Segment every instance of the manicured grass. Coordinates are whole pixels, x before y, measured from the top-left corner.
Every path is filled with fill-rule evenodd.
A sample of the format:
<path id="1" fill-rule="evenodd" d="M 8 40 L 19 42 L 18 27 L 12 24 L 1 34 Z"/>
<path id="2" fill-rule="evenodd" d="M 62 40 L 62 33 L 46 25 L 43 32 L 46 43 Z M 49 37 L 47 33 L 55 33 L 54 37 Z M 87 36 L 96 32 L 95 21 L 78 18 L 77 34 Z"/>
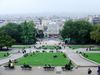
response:
<path id="1" fill-rule="evenodd" d="M 31 47 L 31 45 L 13 45 L 12 48 L 27 48 Z"/>
<path id="2" fill-rule="evenodd" d="M 87 58 L 94 61 L 98 63 L 100 63 L 100 53 L 86 53 L 84 54 L 88 56 L 85 58 Z"/>
<path id="3" fill-rule="evenodd" d="M 45 49 L 59 49 L 60 47 L 61 46 L 49 45 L 44 45 L 40 48 Z"/>
<path id="4" fill-rule="evenodd" d="M 7 57 L 8 56 L 7 52 L 0 52 L 0 58 Z"/>
<path id="5" fill-rule="evenodd" d="M 17 65 L 30 64 L 28 65 L 37 66 L 44 66 L 45 64 L 49 64 L 53 66 L 65 66 L 63 65 L 68 64 L 69 60 L 67 59 L 63 53 L 45 53 L 47 52 L 42 53 L 36 52 L 37 53 L 30 54 L 29 53 L 27 57 L 23 57 L 19 59 L 18 58 L 18 62 Z M 58 57 L 54 58 L 55 54 L 57 56 Z"/>
<path id="6" fill-rule="evenodd" d="M 90 46 L 93 47 L 95 46 L 93 45 L 69 45 L 69 48 L 75 49 L 82 48 L 89 48 Z"/>
<path id="7" fill-rule="evenodd" d="M 95 48 L 93 49 L 91 50 L 93 51 L 100 51 L 100 48 Z"/>

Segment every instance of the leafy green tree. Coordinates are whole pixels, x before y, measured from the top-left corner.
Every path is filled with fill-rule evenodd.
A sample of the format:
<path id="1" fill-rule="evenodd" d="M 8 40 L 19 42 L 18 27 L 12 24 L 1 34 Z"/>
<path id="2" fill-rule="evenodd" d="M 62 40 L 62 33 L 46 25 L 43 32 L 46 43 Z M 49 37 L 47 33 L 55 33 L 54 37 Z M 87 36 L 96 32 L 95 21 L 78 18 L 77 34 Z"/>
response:
<path id="1" fill-rule="evenodd" d="M 40 38 L 44 38 L 44 35 L 43 30 L 38 30 L 37 33 L 37 37 Z"/>
<path id="2" fill-rule="evenodd" d="M 89 43 L 90 41 L 90 33 L 92 29 L 92 25 L 88 22 L 83 20 L 74 21 L 71 20 L 67 21 L 66 21 L 63 28 L 61 32 L 61 35 L 63 39 L 70 38 L 71 38 L 71 43 L 82 44 Z"/>
<path id="3" fill-rule="evenodd" d="M 36 43 L 36 32 L 35 25 L 32 21 L 28 22 L 25 21 L 25 22 L 21 24 L 21 30 L 22 28 L 21 33 L 21 39 L 23 44 L 32 44 Z"/>
<path id="4" fill-rule="evenodd" d="M 100 24 L 93 26 L 93 31 L 89 34 L 91 34 L 91 39 L 95 40 L 97 43 L 100 43 Z"/>
<path id="5" fill-rule="evenodd" d="M 7 50 L 9 46 L 10 48 L 15 42 L 15 40 L 10 37 L 10 36 L 5 33 L 0 31 L 0 49 L 2 50 L 3 47 L 7 47 Z"/>
<path id="6" fill-rule="evenodd" d="M 16 42 L 19 42 L 20 38 L 20 32 L 18 30 L 19 25 L 15 23 L 9 23 L 4 26 L 0 28 L 0 30 L 4 32 L 8 35 L 12 37 L 12 38 L 16 40 Z"/>
<path id="7" fill-rule="evenodd" d="M 16 40 L 16 44 L 34 44 L 36 41 L 36 37 L 37 31 L 36 33 L 35 25 L 32 21 L 28 22 L 24 21 L 26 22 L 20 23 L 22 24 L 13 23 L 9 23 L 4 26 L 0 28 L 0 31 L 3 31 L 4 32 L 11 37 Z"/>

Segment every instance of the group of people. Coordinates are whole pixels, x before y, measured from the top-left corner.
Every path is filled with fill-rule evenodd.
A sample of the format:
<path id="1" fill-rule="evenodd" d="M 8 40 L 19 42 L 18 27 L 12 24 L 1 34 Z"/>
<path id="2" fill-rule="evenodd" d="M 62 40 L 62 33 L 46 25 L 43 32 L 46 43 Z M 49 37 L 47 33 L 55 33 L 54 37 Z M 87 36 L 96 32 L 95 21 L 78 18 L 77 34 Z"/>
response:
<path id="1" fill-rule="evenodd" d="M 49 64 L 45 64 L 45 67 L 43 67 L 45 71 L 49 71 L 47 70 L 51 71 L 54 71 L 55 67 L 54 67 Z"/>
<path id="2" fill-rule="evenodd" d="M 10 68 L 14 68 L 14 63 L 10 60 L 9 59 L 8 66 Z"/>
<path id="3" fill-rule="evenodd" d="M 88 75 L 91 75 L 92 73 L 92 71 L 89 67 L 88 71 Z M 100 75 L 100 66 L 98 66 L 98 70 L 97 71 L 98 75 Z"/>

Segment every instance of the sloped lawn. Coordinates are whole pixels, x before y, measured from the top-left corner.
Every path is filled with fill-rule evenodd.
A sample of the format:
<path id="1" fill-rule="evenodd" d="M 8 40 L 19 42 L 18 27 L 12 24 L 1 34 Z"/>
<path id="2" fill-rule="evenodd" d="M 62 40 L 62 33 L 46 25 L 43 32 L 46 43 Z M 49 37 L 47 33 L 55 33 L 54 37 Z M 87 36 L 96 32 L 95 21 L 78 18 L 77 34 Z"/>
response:
<path id="1" fill-rule="evenodd" d="M 87 58 L 94 61 L 98 63 L 100 63 L 100 53 L 85 53 L 86 58 Z"/>

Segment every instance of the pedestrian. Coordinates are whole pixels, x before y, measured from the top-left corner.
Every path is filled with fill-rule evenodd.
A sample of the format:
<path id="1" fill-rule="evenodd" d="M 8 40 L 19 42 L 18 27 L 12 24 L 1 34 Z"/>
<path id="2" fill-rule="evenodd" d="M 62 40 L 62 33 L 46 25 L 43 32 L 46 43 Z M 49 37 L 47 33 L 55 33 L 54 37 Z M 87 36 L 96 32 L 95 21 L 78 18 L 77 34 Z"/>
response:
<path id="1" fill-rule="evenodd" d="M 100 64 L 98 67 L 97 73 L 98 71 L 98 75 L 100 75 Z"/>
<path id="2" fill-rule="evenodd" d="M 91 75 L 92 71 L 89 67 L 88 71 L 88 75 Z"/>
<path id="3" fill-rule="evenodd" d="M 86 48 L 86 51 L 88 51 L 88 48 Z"/>

